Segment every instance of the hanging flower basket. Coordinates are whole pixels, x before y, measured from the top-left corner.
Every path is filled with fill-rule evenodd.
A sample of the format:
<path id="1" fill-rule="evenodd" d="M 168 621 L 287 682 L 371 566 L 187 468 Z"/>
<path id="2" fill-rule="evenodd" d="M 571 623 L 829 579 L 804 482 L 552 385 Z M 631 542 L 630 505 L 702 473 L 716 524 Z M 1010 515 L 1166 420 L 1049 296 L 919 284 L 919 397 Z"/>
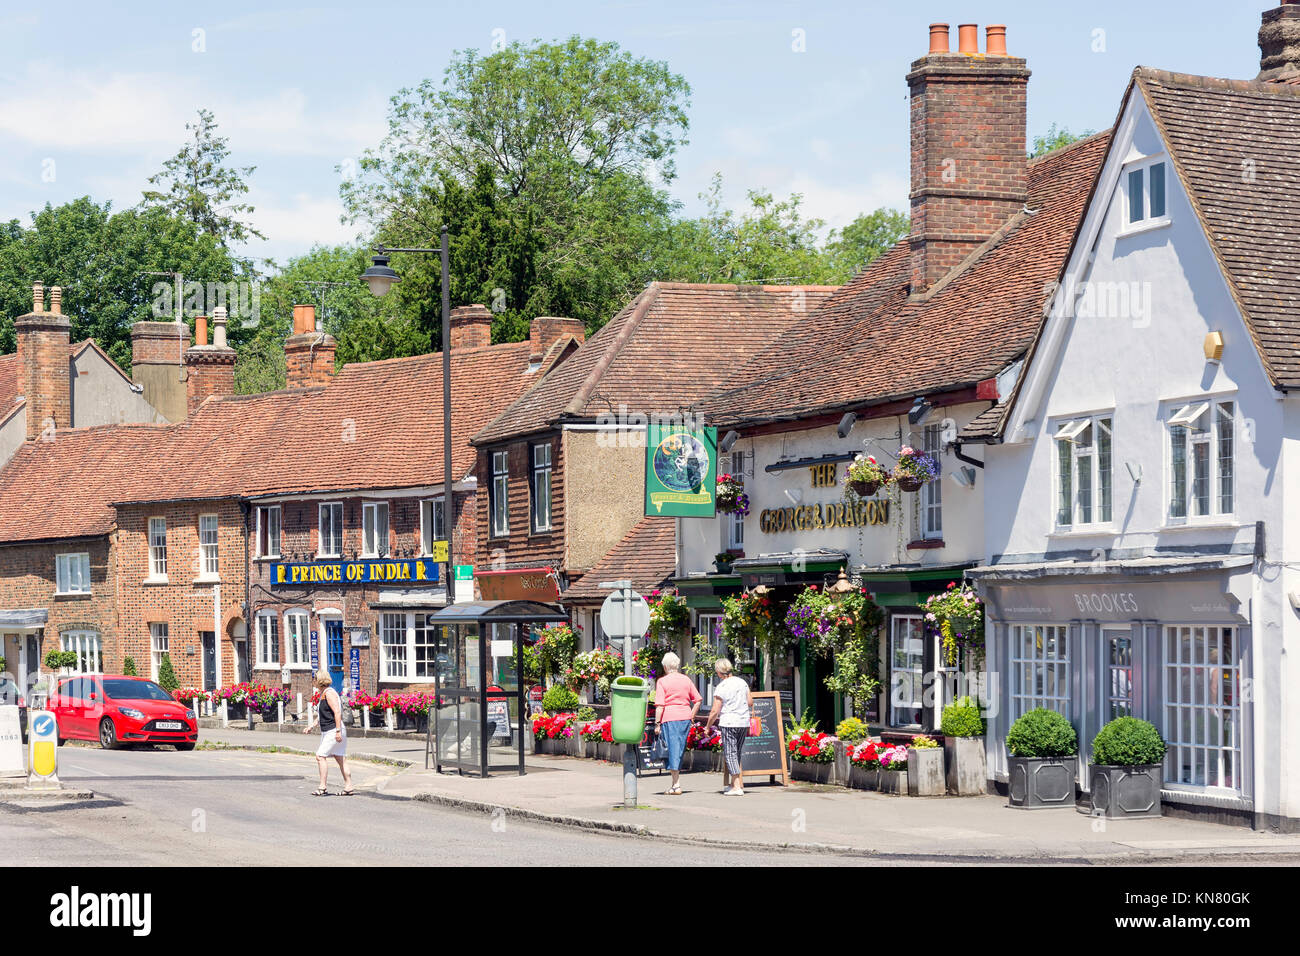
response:
<path id="1" fill-rule="evenodd" d="M 908 446 L 903 446 L 900 450 L 898 461 L 893 472 L 893 477 L 901 490 L 907 492 L 916 492 L 927 482 L 936 479 L 940 472 L 939 464 L 931 455 Z"/>
<path id="2" fill-rule="evenodd" d="M 858 454 L 847 467 L 845 480 L 848 486 L 858 497 L 865 498 L 875 495 L 881 487 L 890 484 L 891 476 L 877 461 L 874 457 Z"/>
<path id="3" fill-rule="evenodd" d="M 718 475 L 715 494 L 716 510 L 721 513 L 747 515 L 749 510 L 749 498 L 743 491 L 744 485 L 741 477 L 725 473 Z"/>

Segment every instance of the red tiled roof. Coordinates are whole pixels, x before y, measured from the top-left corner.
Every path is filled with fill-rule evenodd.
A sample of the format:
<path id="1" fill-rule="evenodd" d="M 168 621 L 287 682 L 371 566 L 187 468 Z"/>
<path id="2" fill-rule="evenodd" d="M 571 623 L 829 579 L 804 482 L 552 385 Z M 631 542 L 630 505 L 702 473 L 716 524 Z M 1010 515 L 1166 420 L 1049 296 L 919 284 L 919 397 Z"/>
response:
<path id="1" fill-rule="evenodd" d="M 1110 134 L 1101 133 L 1029 162 L 1027 211 L 1014 218 L 970 260 L 916 301 L 910 295 L 909 247 L 905 239 L 839 290 L 824 306 L 787 331 L 699 408 L 717 425 L 776 422 L 967 387 L 993 376 L 1026 350 L 1037 329 L 1048 295 L 1063 263 L 1106 150 Z"/>
<path id="2" fill-rule="evenodd" d="M 119 501 L 176 500 L 413 487 L 443 483 L 442 356 L 434 354 L 346 365 L 327 386 L 207 400 L 188 421 L 178 426 L 160 453 L 156 479 L 139 492 L 121 497 Z M 453 469 L 457 480 L 472 471 L 475 456 L 467 440 L 543 374 L 540 370 L 528 373 L 530 343 L 519 342 L 452 351 Z"/>
<path id="3" fill-rule="evenodd" d="M 598 586 L 603 581 L 630 579 L 634 589 L 644 593 L 660 587 L 672 577 L 676 568 L 676 519 L 647 516 L 638 521 L 620 541 L 585 573 L 580 580 L 562 594 L 563 602 L 601 602 L 611 592 Z"/>
<path id="4" fill-rule="evenodd" d="M 175 426 L 147 424 L 97 426 L 56 432 L 54 439 L 25 442 L 0 472 L 0 543 L 101 535 L 110 532 L 116 516 L 109 503 L 120 496 L 144 492 L 152 480 L 156 451 L 164 445 Z"/>
<path id="5" fill-rule="evenodd" d="M 617 413 L 623 403 L 629 412 L 670 414 L 683 411 L 712 392 L 743 362 L 829 298 L 835 286 L 751 286 L 653 282 L 570 358 L 472 439 L 477 445 L 549 429 L 558 422 L 591 420 L 604 411 Z"/>

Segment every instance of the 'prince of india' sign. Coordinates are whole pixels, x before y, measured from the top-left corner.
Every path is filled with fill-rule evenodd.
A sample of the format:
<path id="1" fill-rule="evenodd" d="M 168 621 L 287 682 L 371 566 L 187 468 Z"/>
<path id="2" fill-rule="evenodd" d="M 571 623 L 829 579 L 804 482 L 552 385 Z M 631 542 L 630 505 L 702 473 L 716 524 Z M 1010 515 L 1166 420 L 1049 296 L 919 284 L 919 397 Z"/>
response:
<path id="1" fill-rule="evenodd" d="M 435 584 L 439 583 L 439 564 L 432 558 L 411 559 L 382 559 L 351 561 L 326 561 L 300 564 L 288 563 L 271 564 L 271 582 L 273 587 L 304 586 L 314 584 L 370 584 L 374 583 Z"/>
<path id="2" fill-rule="evenodd" d="M 651 516 L 714 517 L 716 513 L 717 432 L 715 428 L 689 428 L 678 425 L 651 422 L 647 428 L 644 514 Z"/>

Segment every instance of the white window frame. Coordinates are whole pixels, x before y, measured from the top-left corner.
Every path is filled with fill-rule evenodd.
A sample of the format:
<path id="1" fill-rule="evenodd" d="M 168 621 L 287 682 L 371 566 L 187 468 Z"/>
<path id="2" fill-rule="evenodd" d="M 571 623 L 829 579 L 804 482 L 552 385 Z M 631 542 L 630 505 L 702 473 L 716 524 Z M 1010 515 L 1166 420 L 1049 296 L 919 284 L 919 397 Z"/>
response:
<path id="1" fill-rule="evenodd" d="M 1236 446 L 1238 402 L 1235 395 L 1199 398 L 1188 401 L 1169 403 L 1164 423 L 1164 440 L 1166 469 L 1165 500 L 1166 526 L 1183 526 L 1221 522 L 1234 517 L 1237 498 Z M 1202 451 L 1206 459 L 1204 510 L 1201 509 L 1196 472 L 1197 453 Z M 1198 420 L 1204 420 L 1207 415 L 1209 427 L 1205 430 L 1193 427 Z M 1181 444 L 1181 463 L 1174 451 Z"/>
<path id="2" fill-rule="evenodd" d="M 722 515 L 722 550 L 727 552 L 744 550 L 744 516 L 737 513 Z M 739 477 L 743 486 L 744 482 L 744 452 L 731 452 L 730 473 L 735 477 Z"/>
<path id="3" fill-rule="evenodd" d="M 200 514 L 198 518 L 199 555 L 199 580 L 219 581 L 220 568 L 219 557 L 219 522 L 217 514 Z M 205 530 L 205 523 L 210 525 Z"/>
<path id="4" fill-rule="evenodd" d="M 1107 530 L 1113 528 L 1115 443 L 1113 412 L 1108 411 L 1058 420 L 1055 425 L 1052 450 L 1053 481 L 1051 505 L 1056 532 Z M 1086 467 L 1089 480 L 1089 498 L 1090 520 L 1084 521 L 1084 506 L 1080 481 L 1081 467 Z M 1069 482 L 1069 521 L 1062 521 L 1062 499 L 1067 478 Z M 1070 454 L 1069 475 L 1064 474 L 1061 456 L 1062 443 L 1068 444 Z M 1107 462 L 1103 463 L 1103 453 L 1100 439 L 1104 431 L 1108 439 Z M 1077 440 L 1079 436 L 1091 428 L 1091 442 L 1083 446 Z M 1104 514 L 1108 506 L 1110 514 Z"/>
<path id="5" fill-rule="evenodd" d="M 1169 212 L 1170 184 L 1172 167 L 1164 153 L 1124 165 L 1121 175 L 1121 185 L 1123 206 L 1121 236 L 1170 225 L 1171 220 Z M 1163 212 L 1155 216 L 1151 215 L 1151 167 L 1163 166 Z M 1135 173 L 1141 173 L 1142 191 L 1142 216 L 1135 220 L 1131 218 L 1131 211 L 1133 183 L 1130 178 Z"/>
<path id="6" fill-rule="evenodd" d="M 552 489 L 553 465 L 552 442 L 548 440 L 530 446 L 530 459 L 531 523 L 533 533 L 545 533 L 552 531 Z M 544 495 L 539 489 L 539 483 L 544 479 Z M 544 463 L 538 461 L 540 452 L 544 452 Z"/>
<path id="7" fill-rule="evenodd" d="M 169 624 L 165 622 L 149 622 L 150 638 L 150 649 L 151 679 L 156 682 L 159 680 L 162 656 L 170 653 L 170 643 Z"/>
<path id="8" fill-rule="evenodd" d="M 421 527 L 420 548 L 422 556 L 430 556 L 433 552 L 433 544 L 437 541 L 446 539 L 446 527 L 445 496 L 440 495 L 432 498 L 422 499 L 421 504 Z"/>
<path id="9" fill-rule="evenodd" d="M 368 558 L 381 558 L 389 555 L 389 522 L 390 510 L 388 502 L 364 502 L 362 512 L 362 556 Z"/>
<path id="10" fill-rule="evenodd" d="M 1007 626 L 1010 652 L 1012 722 L 1033 708 L 1043 707 L 1057 712 L 1070 719 L 1072 706 L 1070 634 L 1068 626 L 1055 624 L 1016 624 Z M 1054 651 L 1050 647 L 1049 636 L 1056 641 Z M 1031 678 L 1031 687 L 1025 680 Z"/>
<path id="11" fill-rule="evenodd" d="M 510 534 L 509 523 L 509 450 L 503 449 L 490 452 L 490 507 L 489 524 L 491 537 L 506 537 Z"/>
<path id="12" fill-rule="evenodd" d="M 380 683 L 433 684 L 436 680 L 437 657 L 440 645 L 439 636 L 441 626 L 430 623 L 433 617 L 432 612 L 409 611 L 382 611 L 378 623 L 378 639 L 380 654 L 380 672 L 379 679 Z M 428 673 L 422 675 L 417 672 L 423 666 Z"/>
<path id="13" fill-rule="evenodd" d="M 258 506 L 256 514 L 256 545 L 258 558 L 280 558 L 282 523 L 282 509 L 280 505 Z M 272 528 L 274 529 L 274 538 L 270 537 Z"/>
<path id="14" fill-rule="evenodd" d="M 344 511 L 342 502 L 322 502 L 318 504 L 318 544 L 317 557 L 322 558 L 341 558 L 343 553 L 343 533 Z M 337 523 L 331 519 L 329 540 L 327 539 L 325 515 L 329 512 L 332 516 L 337 508 Z M 334 551 L 329 550 L 329 545 L 334 544 L 337 537 L 338 550 Z"/>
<path id="15" fill-rule="evenodd" d="M 79 595 L 88 595 L 92 592 L 88 552 L 56 554 L 56 596 Z"/>
<path id="16" fill-rule="evenodd" d="M 168 578 L 167 545 L 167 530 L 165 517 L 149 517 L 147 521 L 147 538 L 149 558 L 149 580 L 166 582 Z M 161 538 L 157 535 L 160 528 Z"/>
<path id="17" fill-rule="evenodd" d="M 75 651 L 78 655 L 78 662 L 71 670 L 71 674 L 102 674 L 102 637 L 99 632 L 91 630 L 64 631 L 60 636 L 60 646 L 63 651 Z M 82 667 L 83 663 L 89 663 L 90 667 Z"/>
<path id="18" fill-rule="evenodd" d="M 921 519 L 921 534 L 923 539 L 932 540 L 943 540 L 942 515 L 942 480 L 937 479 L 923 483 L 918 500 Z M 923 450 L 930 455 L 941 465 L 943 452 L 943 424 L 923 426 Z"/>
<path id="19" fill-rule="evenodd" d="M 1234 626 L 1200 624 L 1165 624 L 1161 636 L 1161 660 L 1164 737 L 1168 745 L 1164 768 L 1165 788 L 1205 793 L 1242 794 L 1246 778 L 1241 687 L 1242 631 Z M 1183 758 L 1190 758 L 1193 777 L 1201 767 L 1204 782 L 1182 780 Z M 1185 630 L 1192 640 L 1190 660 L 1185 660 L 1180 638 Z M 1233 786 L 1222 785 L 1229 762 L 1235 782 Z M 1230 635 L 1231 652 L 1224 654 L 1225 634 Z M 1211 761 L 1218 784 L 1209 784 Z M 1223 693 L 1226 676 L 1231 700 Z M 1227 730 L 1228 744 L 1222 743 Z"/>
<path id="20" fill-rule="evenodd" d="M 293 670 L 311 670 L 310 652 L 310 615 L 306 609 L 294 608 L 285 612 L 283 634 L 288 667 Z"/>
<path id="21" fill-rule="evenodd" d="M 281 666 L 280 654 L 279 615 L 274 611 L 261 611 L 256 618 L 255 647 L 256 661 L 254 670 L 279 670 Z M 274 655 L 268 654 L 274 642 Z"/>

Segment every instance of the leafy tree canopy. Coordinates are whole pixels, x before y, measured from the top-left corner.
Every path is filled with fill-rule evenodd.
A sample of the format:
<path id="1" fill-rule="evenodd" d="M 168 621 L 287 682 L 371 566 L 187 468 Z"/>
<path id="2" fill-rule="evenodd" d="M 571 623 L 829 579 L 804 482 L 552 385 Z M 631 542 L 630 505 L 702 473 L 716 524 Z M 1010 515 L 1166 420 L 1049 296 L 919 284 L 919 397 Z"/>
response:
<path id="1" fill-rule="evenodd" d="M 1073 134 L 1066 128 L 1053 123 L 1047 133 L 1034 138 L 1033 146 L 1029 153 L 1029 158 L 1037 158 L 1094 134 L 1096 130 L 1087 130 L 1077 135 Z"/>

